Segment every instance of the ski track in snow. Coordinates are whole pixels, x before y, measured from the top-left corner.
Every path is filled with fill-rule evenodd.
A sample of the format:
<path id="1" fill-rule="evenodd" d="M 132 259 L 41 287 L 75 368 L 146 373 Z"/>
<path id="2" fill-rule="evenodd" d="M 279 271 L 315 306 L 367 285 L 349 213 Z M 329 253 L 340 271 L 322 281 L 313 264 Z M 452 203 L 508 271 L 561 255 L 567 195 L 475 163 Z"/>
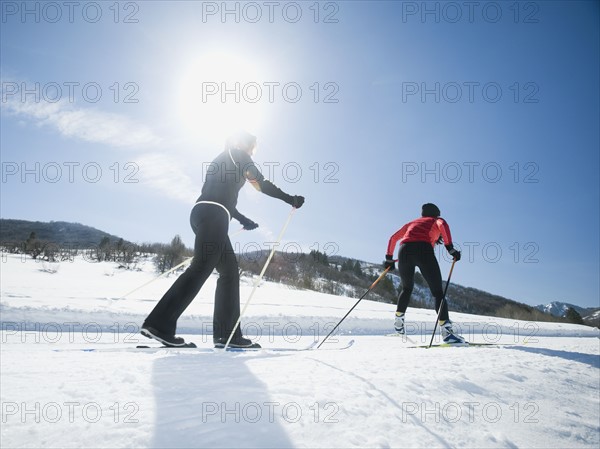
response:
<path id="1" fill-rule="evenodd" d="M 342 344 L 351 337 L 357 342 L 347 350 L 287 352 L 209 353 L 162 350 L 154 352 L 84 352 L 75 349 L 92 347 L 117 348 L 153 343 L 136 333 L 138 325 L 175 278 L 161 279 L 126 299 L 113 300 L 153 276 L 148 266 L 141 272 L 121 272 L 110 264 L 66 263 L 54 275 L 43 271 L 35 263 L 10 256 L 2 266 L 0 373 L 1 418 L 0 447 L 172 447 L 270 447 L 535 448 L 598 447 L 600 443 L 600 343 L 597 330 L 577 325 L 523 322 L 462 314 L 450 315 L 472 341 L 503 342 L 511 346 L 458 348 L 407 348 L 412 343 L 382 335 L 391 331 L 394 306 L 366 301 L 358 306 L 326 348 Z M 326 333 L 328 323 L 335 323 L 357 300 L 291 289 L 265 282 L 259 289 L 243 323 L 252 323 L 263 347 L 304 347 Z M 208 348 L 211 342 L 204 325 L 210 321 L 215 280 L 213 276 L 182 318 L 180 330 L 186 339 Z M 419 344 L 428 344 L 435 316 L 432 310 L 408 309 L 412 338 Z M 242 302 L 248 297 L 251 282 L 242 284 Z"/>

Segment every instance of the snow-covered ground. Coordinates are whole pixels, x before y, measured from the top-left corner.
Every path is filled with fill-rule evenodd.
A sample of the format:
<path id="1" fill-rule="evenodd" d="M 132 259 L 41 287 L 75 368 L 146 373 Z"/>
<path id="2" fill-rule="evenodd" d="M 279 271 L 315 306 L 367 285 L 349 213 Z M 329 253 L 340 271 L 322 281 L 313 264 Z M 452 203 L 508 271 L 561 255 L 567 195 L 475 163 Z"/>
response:
<path id="1" fill-rule="evenodd" d="M 399 338 L 383 336 L 392 330 L 394 306 L 363 300 L 341 327 L 341 332 L 320 350 L 299 352 L 209 353 L 167 349 L 151 353 L 124 351 L 83 352 L 80 348 L 125 348 L 152 343 L 137 334 L 142 320 L 175 278 L 160 279 L 125 298 L 120 297 L 155 276 L 149 263 L 140 272 L 120 270 L 113 263 L 64 262 L 55 267 L 8 254 L 2 261 L 0 310 L 2 326 L 0 351 L 1 447 L 508 447 L 537 448 L 598 447 L 600 443 L 600 342 L 597 329 L 575 325 L 527 322 L 451 313 L 451 318 L 470 341 L 511 343 L 507 346 L 421 349 Z M 245 334 L 252 335 L 265 347 L 303 347 L 325 335 L 357 300 L 289 288 L 266 282 L 259 287 L 243 321 Z M 180 321 L 179 333 L 200 346 L 211 347 L 212 299 L 216 278 L 212 276 Z M 432 310 L 409 309 L 406 320 L 413 342 L 428 343 L 435 317 Z M 252 279 L 242 279 L 242 304 L 251 292 Z M 347 350 L 332 349 L 354 338 L 355 344 Z"/>

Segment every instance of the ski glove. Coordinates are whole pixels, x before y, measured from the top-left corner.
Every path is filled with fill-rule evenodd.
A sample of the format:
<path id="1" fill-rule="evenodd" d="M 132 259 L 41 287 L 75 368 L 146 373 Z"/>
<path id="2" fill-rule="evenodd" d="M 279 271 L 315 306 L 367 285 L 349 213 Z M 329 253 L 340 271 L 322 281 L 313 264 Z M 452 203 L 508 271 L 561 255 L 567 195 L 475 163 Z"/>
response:
<path id="1" fill-rule="evenodd" d="M 305 199 L 303 196 L 293 195 L 295 196 L 291 196 L 290 195 L 289 200 L 285 201 L 292 206 L 297 209 L 301 207 L 304 203 Z"/>
<path id="2" fill-rule="evenodd" d="M 245 217 L 243 217 L 243 218 L 239 220 L 242 225 L 244 230 L 252 230 L 258 228 L 259 225 L 251 220 Z"/>
<path id="3" fill-rule="evenodd" d="M 455 249 L 452 244 L 448 244 L 450 245 L 446 245 L 446 248 L 451 256 L 452 256 L 454 261 L 460 261 L 461 257 L 461 252 Z"/>
<path id="4" fill-rule="evenodd" d="M 394 271 L 395 269 L 395 262 L 392 255 L 387 255 L 385 256 L 386 260 L 384 263 L 384 269 L 388 269 L 389 267 L 389 271 Z"/>
<path id="5" fill-rule="evenodd" d="M 236 209 L 233 212 L 232 217 L 239 221 L 242 225 L 244 230 L 252 230 L 257 228 L 258 224 L 249 219 L 243 215 Z"/>

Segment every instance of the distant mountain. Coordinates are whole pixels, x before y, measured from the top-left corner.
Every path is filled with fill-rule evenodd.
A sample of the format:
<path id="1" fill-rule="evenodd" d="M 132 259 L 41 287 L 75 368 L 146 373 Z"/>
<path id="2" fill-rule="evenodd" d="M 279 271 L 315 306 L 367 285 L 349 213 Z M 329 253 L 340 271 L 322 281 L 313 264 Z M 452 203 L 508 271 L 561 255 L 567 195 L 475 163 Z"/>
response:
<path id="1" fill-rule="evenodd" d="M 582 317 L 589 315 L 593 312 L 593 309 L 589 309 L 581 307 L 568 303 L 555 301 L 548 304 L 534 306 L 539 310 L 546 313 L 559 317 L 564 317 L 566 314 L 568 309 L 572 308 L 578 312 Z"/>
<path id="2" fill-rule="evenodd" d="M 583 316 L 583 320 L 586 325 L 592 326 L 600 328 L 600 308 L 596 309 L 593 309 L 591 313 L 585 316 Z"/>
<path id="3" fill-rule="evenodd" d="M 49 242 L 60 245 L 68 244 L 83 247 L 99 244 L 104 237 L 108 237 L 112 241 L 117 241 L 121 238 L 95 228 L 76 223 L 57 221 L 45 222 L 8 219 L 0 219 L 0 243 L 11 243 L 16 244 L 26 241 L 32 232 L 34 232 L 38 240 Z"/>
<path id="4" fill-rule="evenodd" d="M 565 317 L 569 308 L 576 310 L 581 316 L 585 324 L 591 326 L 600 327 L 600 308 L 585 308 L 568 303 L 555 301 L 548 304 L 535 306 L 538 310 L 556 317 Z"/>

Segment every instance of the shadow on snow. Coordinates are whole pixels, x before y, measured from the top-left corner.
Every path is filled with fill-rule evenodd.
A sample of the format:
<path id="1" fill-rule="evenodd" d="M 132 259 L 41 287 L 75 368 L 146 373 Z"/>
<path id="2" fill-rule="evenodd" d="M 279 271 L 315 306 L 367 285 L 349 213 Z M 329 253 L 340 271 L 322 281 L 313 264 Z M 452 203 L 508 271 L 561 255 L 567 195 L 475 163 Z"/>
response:
<path id="1" fill-rule="evenodd" d="M 590 354 L 568 351 L 543 348 L 538 348 L 522 346 L 515 346 L 510 348 L 512 349 L 553 357 L 557 357 L 589 365 L 596 368 L 600 368 L 600 356 L 594 354 Z"/>
<path id="2" fill-rule="evenodd" d="M 261 447 L 286 448 L 293 446 L 281 424 L 281 411 L 274 406 L 266 385 L 251 372 L 246 363 L 253 358 L 237 354 L 176 354 L 159 358 L 154 362 L 152 380 L 156 403 L 156 414 L 154 436 L 150 446 L 160 448 L 206 448 L 234 447 L 238 448 Z"/>

